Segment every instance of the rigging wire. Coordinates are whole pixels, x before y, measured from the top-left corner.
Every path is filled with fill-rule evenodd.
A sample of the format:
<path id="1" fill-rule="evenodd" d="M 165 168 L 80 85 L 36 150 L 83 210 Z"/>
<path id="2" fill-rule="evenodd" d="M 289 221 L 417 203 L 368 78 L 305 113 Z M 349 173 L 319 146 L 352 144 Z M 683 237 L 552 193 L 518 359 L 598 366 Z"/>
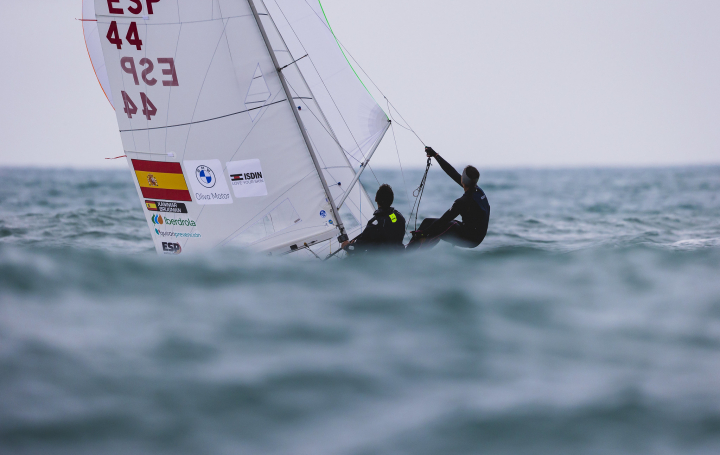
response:
<path id="1" fill-rule="evenodd" d="M 414 211 L 415 217 L 414 231 L 418 230 L 417 229 L 417 221 L 421 200 L 424 192 L 426 181 L 431 165 L 431 159 L 432 158 L 428 157 L 425 171 L 420 184 L 413 193 L 413 196 L 416 198 L 407 223 L 409 225 L 410 220 Z"/>
<path id="2" fill-rule="evenodd" d="M 304 244 L 304 248 L 305 248 L 309 251 L 319 260 L 321 260 L 321 259 L 310 247 L 306 241 Z"/>
<path id="3" fill-rule="evenodd" d="M 401 161 L 395 133 L 393 123 L 395 122 L 391 122 L 391 129 L 395 146 L 399 164 L 403 181 L 405 192 L 408 207 L 410 207 L 410 199 L 407 186 L 406 180 L 404 174 L 404 172 Z"/>
<path id="4" fill-rule="evenodd" d="M 409 125 L 409 123 L 407 127 L 403 125 L 395 119 L 392 114 L 391 104 L 388 98 L 384 95 L 383 96 L 387 103 L 388 109 L 388 113 L 393 122 L 396 123 L 401 127 L 407 130 L 412 132 L 416 137 L 423 145 L 423 146 L 427 146 L 426 145 L 415 131 Z M 402 118 L 402 117 L 399 112 L 395 109 L 396 113 Z M 403 118 L 403 121 L 407 122 Z"/>

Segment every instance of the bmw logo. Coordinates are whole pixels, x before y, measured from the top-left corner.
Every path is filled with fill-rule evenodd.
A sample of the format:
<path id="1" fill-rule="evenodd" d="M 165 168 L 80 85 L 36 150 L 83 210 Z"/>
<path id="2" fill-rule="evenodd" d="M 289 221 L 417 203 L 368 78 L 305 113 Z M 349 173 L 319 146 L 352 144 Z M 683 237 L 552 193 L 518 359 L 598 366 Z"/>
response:
<path id="1" fill-rule="evenodd" d="M 215 183 L 215 175 L 211 168 L 204 165 L 199 165 L 196 170 L 196 177 L 200 184 L 206 188 L 210 188 L 214 187 Z"/>

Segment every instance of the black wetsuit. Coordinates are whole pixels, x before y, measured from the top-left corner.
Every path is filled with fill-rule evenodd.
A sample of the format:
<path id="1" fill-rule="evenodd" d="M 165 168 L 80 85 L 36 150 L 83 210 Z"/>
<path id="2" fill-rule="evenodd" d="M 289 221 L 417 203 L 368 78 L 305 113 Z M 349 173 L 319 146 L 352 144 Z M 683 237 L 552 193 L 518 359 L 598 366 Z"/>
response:
<path id="1" fill-rule="evenodd" d="M 477 185 L 474 190 L 465 192 L 441 218 L 425 218 L 418 229 L 428 239 L 439 238 L 460 247 L 473 248 L 479 245 L 483 240 L 487 233 L 490 214 L 490 207 L 486 195 Z M 462 186 L 460 174 L 439 155 L 435 155 L 436 160 L 449 177 Z M 454 220 L 459 214 L 462 218 L 462 222 Z"/>
<path id="2" fill-rule="evenodd" d="M 373 218 L 369 220 L 365 230 L 361 233 L 353 244 L 355 253 L 365 251 L 388 250 L 403 250 L 404 246 L 402 243 L 405 235 L 405 218 L 393 207 L 376 209 Z"/>

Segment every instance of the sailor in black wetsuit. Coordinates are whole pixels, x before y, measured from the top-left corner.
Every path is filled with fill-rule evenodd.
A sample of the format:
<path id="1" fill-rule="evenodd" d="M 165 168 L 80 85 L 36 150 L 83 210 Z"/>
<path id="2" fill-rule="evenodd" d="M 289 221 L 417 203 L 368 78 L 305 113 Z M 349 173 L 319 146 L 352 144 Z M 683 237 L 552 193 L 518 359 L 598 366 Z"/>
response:
<path id="1" fill-rule="evenodd" d="M 478 170 L 472 166 L 467 166 L 461 175 L 448 163 L 430 147 L 425 148 L 428 157 L 434 157 L 446 174 L 464 188 L 465 192 L 441 218 L 425 218 L 417 231 L 413 232 L 413 237 L 407 248 L 417 248 L 421 246 L 431 246 L 441 239 L 459 247 L 470 248 L 477 247 L 483 240 L 487 233 L 490 214 L 490 207 L 486 195 L 477 185 L 480 175 Z M 454 220 L 458 215 L 462 216 L 462 221 Z"/>
<path id="2" fill-rule="evenodd" d="M 387 250 L 404 251 L 403 241 L 405 234 L 405 220 L 403 216 L 391 206 L 394 200 L 394 194 L 390 185 L 382 184 L 376 194 L 375 200 L 378 205 L 378 209 L 374 213 L 374 217 L 368 221 L 367 228 L 357 237 L 351 241 L 346 241 L 341 245 L 344 250 L 352 244 L 351 251 L 355 253 L 382 250 Z"/>

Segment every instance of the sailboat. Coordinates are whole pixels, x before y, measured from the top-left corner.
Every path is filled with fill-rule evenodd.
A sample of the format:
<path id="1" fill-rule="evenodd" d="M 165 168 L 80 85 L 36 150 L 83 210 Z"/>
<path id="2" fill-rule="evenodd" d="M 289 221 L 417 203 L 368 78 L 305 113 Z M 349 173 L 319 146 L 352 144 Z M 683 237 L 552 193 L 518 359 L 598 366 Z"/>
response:
<path id="1" fill-rule="evenodd" d="M 338 250 L 340 242 L 357 235 L 376 209 L 359 179 L 392 123 L 360 79 L 335 36 L 319 0 L 83 0 L 83 24 L 89 56 L 102 89 L 115 111 L 125 156 L 158 254 L 182 254 L 226 247 L 248 248 L 273 254 L 298 253 L 322 257 Z"/>

